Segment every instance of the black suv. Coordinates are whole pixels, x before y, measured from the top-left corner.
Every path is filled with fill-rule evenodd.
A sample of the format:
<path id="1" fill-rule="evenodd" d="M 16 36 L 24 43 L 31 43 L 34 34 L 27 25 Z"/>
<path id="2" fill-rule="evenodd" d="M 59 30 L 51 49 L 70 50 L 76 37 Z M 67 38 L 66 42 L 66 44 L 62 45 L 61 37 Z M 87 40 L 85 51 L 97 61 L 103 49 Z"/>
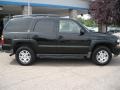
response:
<path id="1" fill-rule="evenodd" d="M 120 39 L 115 36 L 109 34 L 99 33 L 92 32 L 76 21 L 71 19 L 63 18 L 55 16 L 49 15 L 32 15 L 26 16 L 23 15 L 19 16 L 15 16 L 9 21 L 4 29 L 2 39 L 2 49 L 6 51 L 12 51 L 11 55 L 15 54 L 17 62 L 22 65 L 29 65 L 33 63 L 38 55 L 59 55 L 62 57 L 66 55 L 67 56 L 72 56 L 76 55 L 83 58 L 84 57 L 90 58 L 95 64 L 100 65 L 104 65 L 108 64 L 111 60 L 112 56 L 112 54 L 117 55 L 119 55 L 120 51 Z"/>

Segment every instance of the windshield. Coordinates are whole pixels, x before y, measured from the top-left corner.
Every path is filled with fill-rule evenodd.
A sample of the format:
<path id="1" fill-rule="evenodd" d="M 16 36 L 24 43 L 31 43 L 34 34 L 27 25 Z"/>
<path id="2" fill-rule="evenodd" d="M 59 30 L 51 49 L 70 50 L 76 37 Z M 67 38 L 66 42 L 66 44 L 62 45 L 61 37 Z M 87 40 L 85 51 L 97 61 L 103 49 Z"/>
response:
<path id="1" fill-rule="evenodd" d="M 83 24 L 84 27 L 90 32 L 98 32 L 98 27 L 89 27 Z"/>

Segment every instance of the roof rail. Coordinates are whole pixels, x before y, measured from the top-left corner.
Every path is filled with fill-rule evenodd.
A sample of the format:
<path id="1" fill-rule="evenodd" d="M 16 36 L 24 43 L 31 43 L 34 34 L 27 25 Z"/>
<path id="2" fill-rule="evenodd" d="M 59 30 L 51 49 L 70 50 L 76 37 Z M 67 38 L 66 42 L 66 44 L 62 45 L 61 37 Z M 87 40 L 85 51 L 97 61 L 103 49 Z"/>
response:
<path id="1" fill-rule="evenodd" d="M 17 18 L 26 17 L 42 17 L 40 16 L 45 17 L 60 17 L 60 16 L 53 14 L 33 14 L 29 15 L 17 15 L 13 16 L 13 18 Z"/>

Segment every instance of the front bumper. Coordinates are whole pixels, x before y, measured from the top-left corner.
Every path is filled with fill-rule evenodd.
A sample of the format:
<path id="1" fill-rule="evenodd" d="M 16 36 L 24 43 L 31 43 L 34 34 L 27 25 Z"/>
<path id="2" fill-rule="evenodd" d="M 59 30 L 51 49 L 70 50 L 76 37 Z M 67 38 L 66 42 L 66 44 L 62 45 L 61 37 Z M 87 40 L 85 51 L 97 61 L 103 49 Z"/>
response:
<path id="1" fill-rule="evenodd" d="M 0 45 L 0 51 L 2 51 L 2 45 Z"/>
<path id="2" fill-rule="evenodd" d="M 118 55 L 120 54 L 120 44 L 117 44 L 115 48 L 113 50 L 113 54 Z"/>
<path id="3" fill-rule="evenodd" d="M 120 49 L 120 44 L 117 44 L 116 48 Z"/>

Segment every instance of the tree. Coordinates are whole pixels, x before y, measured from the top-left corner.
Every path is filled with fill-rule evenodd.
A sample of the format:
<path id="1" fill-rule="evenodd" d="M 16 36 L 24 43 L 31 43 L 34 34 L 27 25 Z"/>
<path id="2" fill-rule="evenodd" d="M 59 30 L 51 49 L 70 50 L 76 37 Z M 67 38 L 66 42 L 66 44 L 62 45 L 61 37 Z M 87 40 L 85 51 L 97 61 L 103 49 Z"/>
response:
<path id="1" fill-rule="evenodd" d="M 115 0 L 116 2 L 114 5 L 112 12 L 114 13 L 112 13 L 113 15 L 112 14 L 113 19 L 113 23 L 119 25 L 120 27 L 120 0 Z"/>
<path id="2" fill-rule="evenodd" d="M 119 20 L 120 22 L 119 18 L 120 20 L 119 16 L 120 18 L 120 11 L 119 13 L 120 7 L 120 0 L 96 0 L 92 2 L 90 6 L 90 13 L 92 17 L 93 17 L 98 24 L 99 26 L 99 31 L 101 31 L 106 32 L 107 30 L 107 26 L 113 23 L 118 23 Z M 117 18 L 116 16 L 117 14 Z"/>
<path id="3" fill-rule="evenodd" d="M 97 26 L 94 20 L 93 19 L 89 19 L 85 20 L 81 18 L 78 18 L 78 21 L 88 27 L 96 27 Z"/>

